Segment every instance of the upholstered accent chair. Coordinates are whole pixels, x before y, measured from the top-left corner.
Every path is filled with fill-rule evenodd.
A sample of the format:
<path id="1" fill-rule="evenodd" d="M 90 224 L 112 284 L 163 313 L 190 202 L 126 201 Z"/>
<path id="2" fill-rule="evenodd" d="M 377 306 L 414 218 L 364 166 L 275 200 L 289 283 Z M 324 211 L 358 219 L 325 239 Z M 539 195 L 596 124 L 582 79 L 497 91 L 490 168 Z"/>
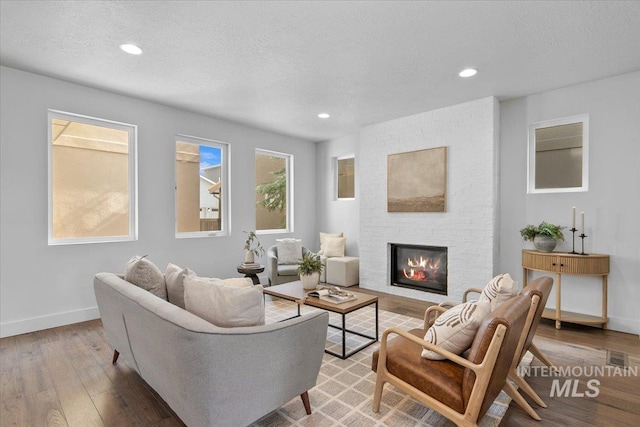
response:
<path id="1" fill-rule="evenodd" d="M 297 273 L 297 264 L 278 264 L 278 252 L 277 245 L 273 245 L 267 251 L 268 286 L 271 286 L 299 280 L 299 277 Z M 302 255 L 303 255 L 311 251 L 303 246 L 302 249 Z"/>
<path id="2" fill-rule="evenodd" d="M 372 368 L 377 374 L 373 403 L 373 412 L 379 411 L 384 384 L 388 382 L 427 406 L 433 409 L 460 426 L 476 426 L 505 385 L 516 352 L 531 309 L 531 297 L 520 295 L 510 299 L 485 317 L 478 330 L 466 357 L 456 355 L 424 340 L 425 329 L 420 328 L 408 331 L 393 327 L 385 330 L 382 336 L 380 349 L 373 354 Z M 432 360 L 421 357 L 423 347 L 444 356 L 445 360 Z M 398 336 L 390 338 L 392 334 Z"/>

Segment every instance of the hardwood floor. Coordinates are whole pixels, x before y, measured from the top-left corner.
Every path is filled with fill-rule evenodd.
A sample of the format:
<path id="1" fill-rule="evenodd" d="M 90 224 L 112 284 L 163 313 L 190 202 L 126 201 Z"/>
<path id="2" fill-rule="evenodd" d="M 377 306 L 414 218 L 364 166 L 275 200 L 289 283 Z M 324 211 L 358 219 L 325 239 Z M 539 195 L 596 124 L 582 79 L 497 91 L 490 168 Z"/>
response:
<path id="1" fill-rule="evenodd" d="M 184 425 L 165 403 L 138 375 L 123 364 L 111 365 L 113 350 L 108 346 L 100 320 L 93 320 L 72 325 L 0 339 L 0 426 L 180 426 Z M 538 409 L 543 421 L 534 421 L 515 404 L 511 404 L 500 426 L 640 426 L 640 377 L 619 377 L 603 378 L 598 398 L 548 398 L 552 378 L 532 377 L 527 380 L 549 406 L 545 409 Z M 538 330 L 539 336 L 563 343 L 569 343 L 592 347 L 604 347 L 640 358 L 640 343 L 639 336 L 567 324 L 557 331 L 551 321 L 543 321 Z M 421 318 L 429 303 L 360 289 L 359 291 L 379 295 L 381 309 Z M 574 362 L 569 354 L 566 359 L 553 359 L 559 365 L 569 365 Z M 580 390 L 584 391 L 586 379 L 581 381 Z M 532 365 L 541 365 L 535 358 Z"/>

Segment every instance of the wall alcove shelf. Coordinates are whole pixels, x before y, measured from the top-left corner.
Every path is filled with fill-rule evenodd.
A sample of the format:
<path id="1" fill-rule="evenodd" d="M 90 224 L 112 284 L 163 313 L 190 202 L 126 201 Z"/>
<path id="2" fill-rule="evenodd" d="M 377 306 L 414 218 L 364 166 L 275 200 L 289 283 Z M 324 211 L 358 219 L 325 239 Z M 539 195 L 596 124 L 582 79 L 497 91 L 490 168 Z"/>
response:
<path id="1" fill-rule="evenodd" d="M 557 329 L 561 329 L 561 321 L 593 326 L 600 325 L 605 330 L 608 322 L 607 311 L 607 296 L 608 278 L 610 259 L 609 255 L 599 254 L 593 254 L 585 255 L 553 252 L 549 253 L 529 250 L 523 250 L 522 255 L 523 279 L 523 286 L 527 285 L 529 271 L 539 271 L 557 274 L 554 285 L 556 289 L 556 309 L 545 309 L 541 317 L 555 320 Z M 598 316 L 570 312 L 561 310 L 561 278 L 562 274 L 598 276 L 602 276 L 602 315 Z"/>

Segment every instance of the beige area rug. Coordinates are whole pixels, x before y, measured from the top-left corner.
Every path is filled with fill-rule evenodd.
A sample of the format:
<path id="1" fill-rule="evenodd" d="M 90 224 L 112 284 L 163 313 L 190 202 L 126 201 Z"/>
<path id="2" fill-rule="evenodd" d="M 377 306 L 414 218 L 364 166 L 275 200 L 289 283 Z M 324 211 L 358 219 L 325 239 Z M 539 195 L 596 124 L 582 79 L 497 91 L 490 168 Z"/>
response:
<path id="1" fill-rule="evenodd" d="M 257 421 L 253 426 L 285 427 L 290 426 L 396 426 L 455 427 L 455 425 L 434 411 L 412 399 L 389 384 L 385 384 L 380 411 L 376 414 L 372 410 L 372 401 L 376 375 L 371 369 L 371 354 L 380 347 L 378 342 L 344 360 L 325 353 L 316 386 L 309 391 L 312 410 L 312 414 L 307 416 L 300 398 L 293 399 L 277 410 Z M 347 315 L 347 328 L 373 336 L 375 332 L 374 327 L 374 309 L 372 305 Z M 379 335 L 388 327 L 395 326 L 408 330 L 422 326 L 422 320 L 390 312 L 379 310 Z M 480 427 L 496 427 L 507 410 L 511 398 L 502 391 L 479 424 Z M 296 315 L 296 307 L 294 303 L 280 300 L 266 302 L 266 323 L 271 323 Z M 329 327 L 327 347 L 336 352 L 341 352 L 341 332 Z M 362 343 L 362 338 L 347 335 L 347 352 Z M 330 323 L 340 325 L 341 320 L 339 315 L 330 313 Z M 302 314 L 315 308 L 303 306 Z"/>

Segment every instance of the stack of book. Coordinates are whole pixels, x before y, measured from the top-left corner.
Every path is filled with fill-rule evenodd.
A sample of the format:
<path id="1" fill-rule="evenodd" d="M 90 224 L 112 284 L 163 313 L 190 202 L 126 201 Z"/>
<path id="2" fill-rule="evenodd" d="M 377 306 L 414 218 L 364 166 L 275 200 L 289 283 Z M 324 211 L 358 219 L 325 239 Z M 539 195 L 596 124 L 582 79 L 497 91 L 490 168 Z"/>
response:
<path id="1" fill-rule="evenodd" d="M 252 262 L 254 263 L 245 263 L 244 261 L 241 265 L 242 268 L 259 268 L 260 266 L 260 264 L 258 263 Z"/>

